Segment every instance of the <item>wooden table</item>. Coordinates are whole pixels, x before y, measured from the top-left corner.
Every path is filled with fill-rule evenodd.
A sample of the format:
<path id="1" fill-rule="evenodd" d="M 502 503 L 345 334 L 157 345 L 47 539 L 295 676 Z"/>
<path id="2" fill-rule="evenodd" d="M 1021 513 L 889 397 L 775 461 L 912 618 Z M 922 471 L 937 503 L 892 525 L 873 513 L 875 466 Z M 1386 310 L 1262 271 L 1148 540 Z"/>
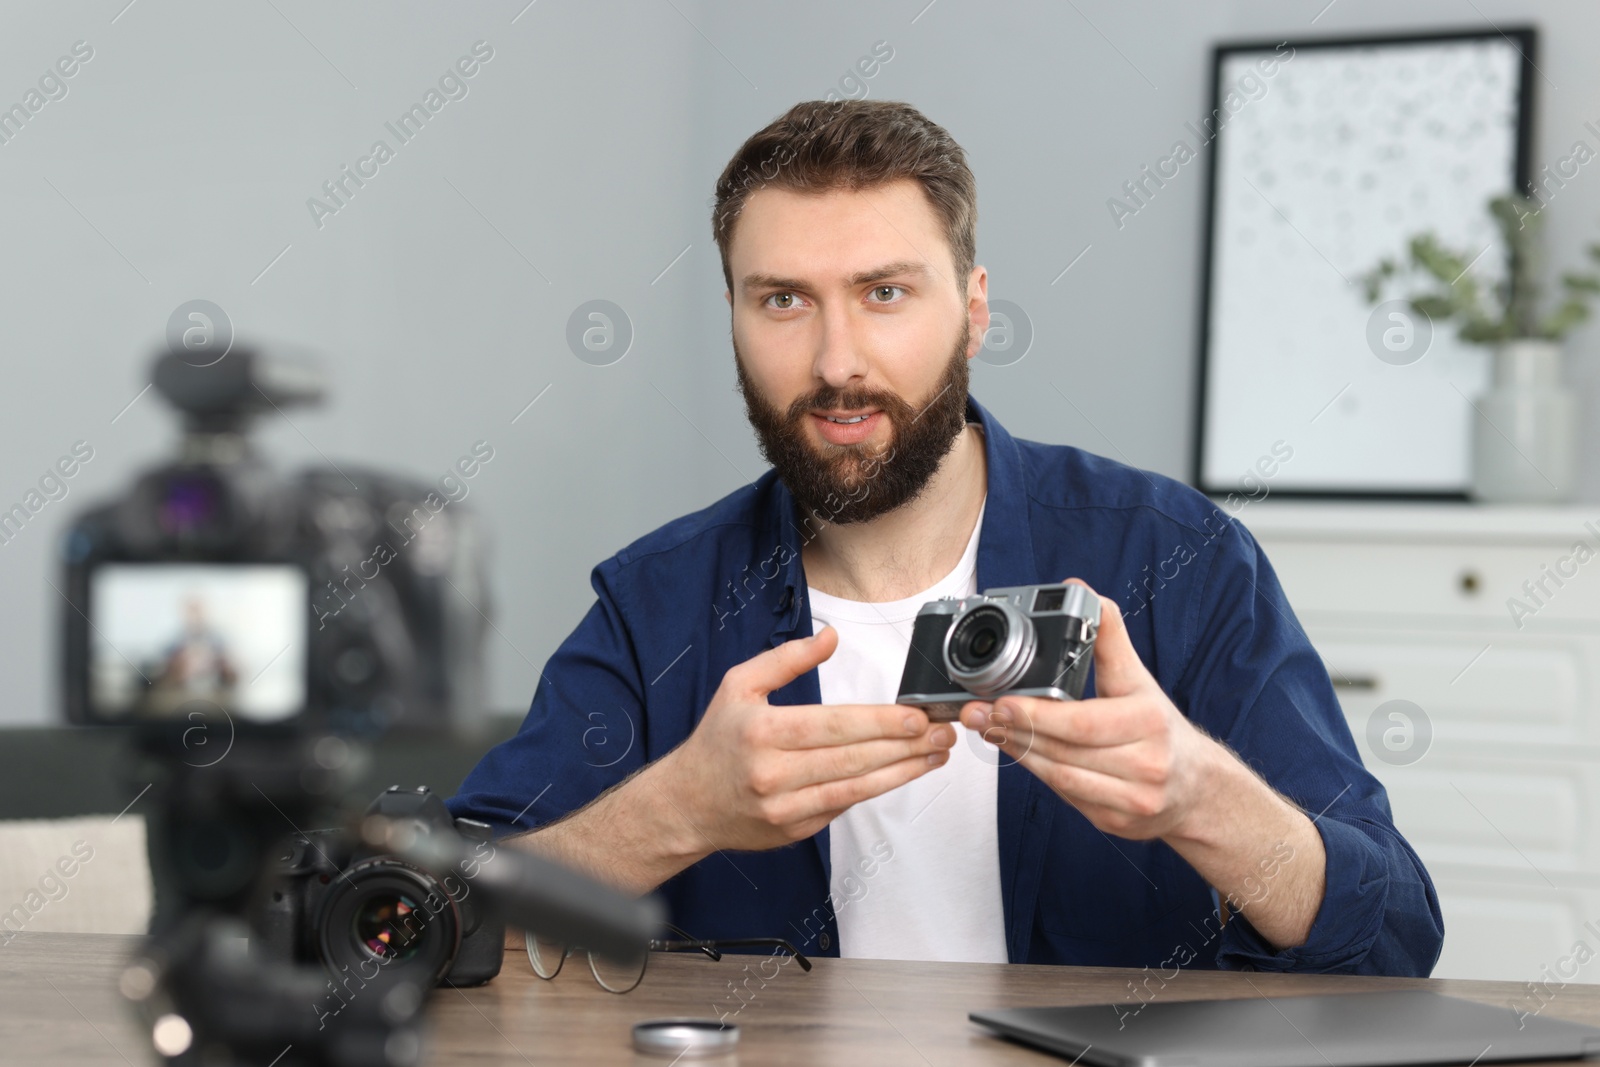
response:
<path id="1" fill-rule="evenodd" d="M 633 1053 L 630 1026 L 643 1018 L 680 1015 L 709 1016 L 737 1007 L 726 985 L 751 973 L 746 1002 L 734 1017 L 743 1030 L 738 1055 L 704 1062 L 716 1064 L 866 1064 L 870 1067 L 984 1064 L 1050 1065 L 1067 1062 L 991 1036 L 968 1021 L 967 1011 L 985 1008 L 1135 1000 L 1128 986 L 1143 972 L 1099 968 L 818 959 L 809 974 L 790 962 L 762 987 L 757 966 L 765 957 L 728 955 L 719 963 L 697 955 L 653 953 L 642 985 L 624 996 L 599 989 L 582 958 L 572 958 L 552 983 L 534 977 L 523 954 L 508 952 L 501 976 L 482 988 L 437 991 L 429 1008 L 433 1024 L 427 1063 L 510 1064 L 630 1063 L 644 1067 L 668 1067 L 670 1060 Z M 148 1044 L 115 988 L 115 979 L 136 938 L 107 935 L 24 933 L 0 945 L 0 1064 L 119 1065 L 153 1063 Z M 1528 986 L 1518 983 L 1263 974 L 1184 970 L 1159 990 L 1159 999 L 1180 999 L 1424 988 L 1488 1003 L 1532 1008 Z M 1540 1014 L 1600 1026 L 1600 986 L 1572 984 L 1556 990 Z"/>

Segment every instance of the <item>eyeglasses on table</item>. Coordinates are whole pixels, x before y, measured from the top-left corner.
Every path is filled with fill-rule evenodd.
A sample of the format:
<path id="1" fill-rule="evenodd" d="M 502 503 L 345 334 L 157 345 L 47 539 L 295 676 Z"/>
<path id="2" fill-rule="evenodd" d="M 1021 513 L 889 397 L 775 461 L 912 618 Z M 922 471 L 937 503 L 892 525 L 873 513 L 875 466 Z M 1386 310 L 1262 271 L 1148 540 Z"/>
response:
<path id="1" fill-rule="evenodd" d="M 567 957 L 582 952 L 587 955 L 590 971 L 601 988 L 614 993 L 627 993 L 639 984 L 645 972 L 649 953 L 642 953 L 636 961 L 619 963 L 583 948 L 545 939 L 528 930 L 525 934 L 525 946 L 534 973 L 542 979 L 551 980 L 559 974 Z M 787 940 L 780 938 L 697 939 L 680 928 L 668 923 L 665 928 L 675 936 L 670 940 L 650 940 L 648 950 L 661 952 L 698 951 L 714 961 L 721 961 L 722 949 L 737 947 L 769 947 L 783 950 L 793 957 L 806 972 L 812 969 L 811 962 Z"/>

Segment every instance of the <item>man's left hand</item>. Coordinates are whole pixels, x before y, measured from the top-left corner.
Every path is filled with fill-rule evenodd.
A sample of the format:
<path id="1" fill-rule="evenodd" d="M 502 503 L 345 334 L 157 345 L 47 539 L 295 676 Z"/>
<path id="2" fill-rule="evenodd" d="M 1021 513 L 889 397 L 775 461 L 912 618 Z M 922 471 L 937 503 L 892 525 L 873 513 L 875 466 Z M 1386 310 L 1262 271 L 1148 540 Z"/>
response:
<path id="1" fill-rule="evenodd" d="M 1025 766 L 1102 831 L 1131 839 L 1150 839 L 1177 833 L 1205 795 L 1207 777 L 1225 751 L 1184 717 L 1140 660 L 1116 603 L 1101 596 L 1101 619 L 1094 649 L 1096 697 L 1078 701 L 1007 695 L 993 703 L 971 701 L 962 708 L 961 722 Z M 1077 578 L 1066 581 L 1089 587 Z"/>
<path id="2" fill-rule="evenodd" d="M 1305 943 L 1321 907 L 1326 883 L 1326 853 L 1320 834 L 1306 814 L 1280 794 L 1223 745 L 1192 724 L 1169 699 L 1136 654 L 1117 604 L 1101 597 L 1102 614 L 1094 654 L 1096 697 L 1078 702 L 1004 695 L 992 704 L 972 701 L 963 707 L 961 720 L 1036 775 L 1101 831 L 1129 839 L 1163 839 L 1227 900 L 1230 910 L 1242 910 L 1262 937 L 1279 950 Z M 1267 884 L 1260 876 L 1270 868 L 1275 872 Z"/>

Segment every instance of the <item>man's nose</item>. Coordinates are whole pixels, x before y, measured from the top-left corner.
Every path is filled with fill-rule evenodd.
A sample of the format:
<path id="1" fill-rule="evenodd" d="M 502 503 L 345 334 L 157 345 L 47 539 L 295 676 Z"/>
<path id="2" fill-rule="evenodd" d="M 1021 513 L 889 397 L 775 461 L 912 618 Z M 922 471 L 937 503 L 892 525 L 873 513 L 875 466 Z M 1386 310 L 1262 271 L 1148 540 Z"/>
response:
<path id="1" fill-rule="evenodd" d="M 862 339 L 849 313 L 845 309 L 829 308 L 821 315 L 822 329 L 814 362 L 814 374 L 833 388 L 841 389 L 866 376 L 869 368 L 862 346 Z"/>

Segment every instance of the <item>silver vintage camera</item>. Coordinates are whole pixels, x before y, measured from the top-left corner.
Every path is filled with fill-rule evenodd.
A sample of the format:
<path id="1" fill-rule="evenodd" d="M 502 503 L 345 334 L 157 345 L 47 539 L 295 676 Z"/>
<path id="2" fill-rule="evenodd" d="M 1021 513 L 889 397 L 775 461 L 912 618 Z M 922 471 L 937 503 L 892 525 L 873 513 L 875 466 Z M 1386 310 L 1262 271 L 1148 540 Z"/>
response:
<path id="1" fill-rule="evenodd" d="M 924 604 L 917 616 L 896 703 L 924 707 L 931 721 L 956 721 L 963 704 L 974 699 L 989 701 L 1006 694 L 1068 700 L 1081 700 L 1100 618 L 1099 597 L 1082 585 L 1057 584 L 995 588 L 967 598 L 946 597 Z"/>

